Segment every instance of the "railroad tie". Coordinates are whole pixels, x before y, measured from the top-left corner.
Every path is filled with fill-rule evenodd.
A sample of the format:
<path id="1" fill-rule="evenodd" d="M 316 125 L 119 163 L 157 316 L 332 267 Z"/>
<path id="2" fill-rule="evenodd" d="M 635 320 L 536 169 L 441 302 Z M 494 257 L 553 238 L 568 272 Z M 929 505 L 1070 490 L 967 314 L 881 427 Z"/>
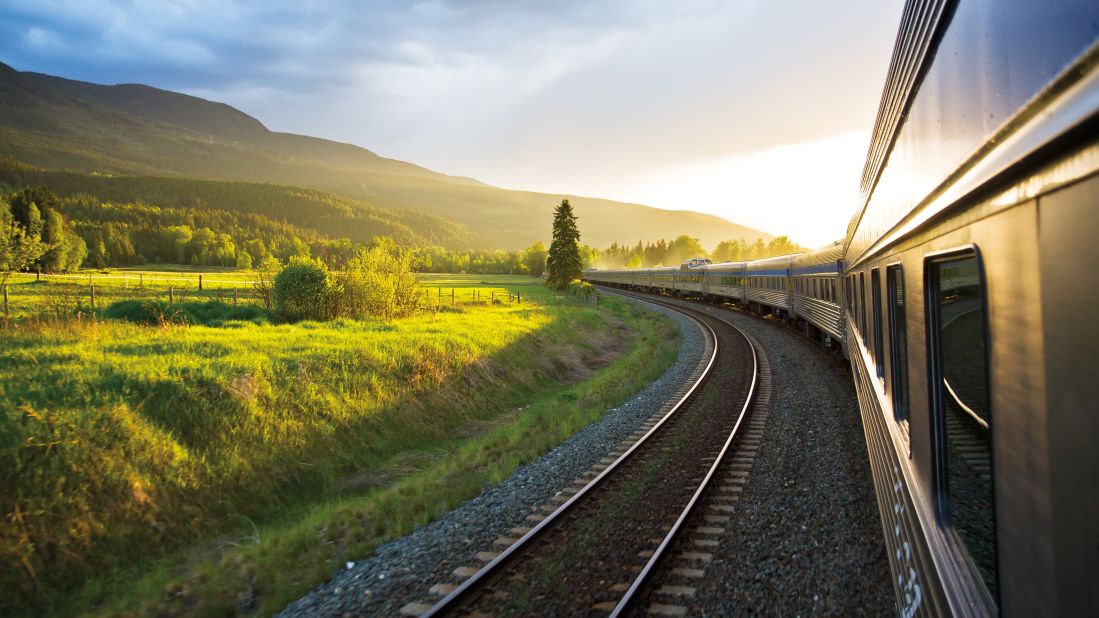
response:
<path id="1" fill-rule="evenodd" d="M 432 605 L 419 602 L 411 602 L 400 608 L 399 615 L 404 616 L 421 616 L 429 610 L 431 609 Z"/>
<path id="2" fill-rule="evenodd" d="M 436 583 L 429 589 L 429 593 L 442 597 L 447 595 L 454 591 L 457 587 L 457 585 L 444 583 Z"/>
<path id="3" fill-rule="evenodd" d="M 462 579 L 466 579 L 477 573 L 480 570 L 476 567 L 470 566 L 461 566 L 456 568 L 451 572 L 454 577 Z"/>
<path id="4" fill-rule="evenodd" d="M 660 604 L 651 604 L 647 609 L 647 614 L 659 616 L 672 616 L 674 617 L 686 615 L 687 611 L 686 607 L 676 605 Z"/>
<path id="5" fill-rule="evenodd" d="M 710 563 L 712 560 L 712 554 L 710 553 L 689 551 L 680 553 L 677 557 L 677 559 L 689 562 L 695 562 Z"/>
<path id="6" fill-rule="evenodd" d="M 691 586 L 669 585 L 664 585 L 656 590 L 656 594 L 681 597 L 692 597 L 695 595 L 696 589 Z"/>

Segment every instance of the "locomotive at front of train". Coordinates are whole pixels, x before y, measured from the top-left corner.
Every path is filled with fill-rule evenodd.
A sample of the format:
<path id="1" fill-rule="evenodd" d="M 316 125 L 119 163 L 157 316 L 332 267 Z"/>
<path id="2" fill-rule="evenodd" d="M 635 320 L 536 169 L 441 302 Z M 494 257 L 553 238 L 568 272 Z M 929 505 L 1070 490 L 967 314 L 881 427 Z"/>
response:
<path id="1" fill-rule="evenodd" d="M 1097 321 L 1099 247 L 1092 237 L 1099 218 L 1099 2 L 1005 3 L 988 1 L 907 2 L 862 178 L 862 203 L 848 229 L 842 286 L 845 327 L 900 615 L 1099 615 L 1099 461 L 1092 443 L 1099 432 L 1099 419 L 1091 402 L 1099 340 Z"/>

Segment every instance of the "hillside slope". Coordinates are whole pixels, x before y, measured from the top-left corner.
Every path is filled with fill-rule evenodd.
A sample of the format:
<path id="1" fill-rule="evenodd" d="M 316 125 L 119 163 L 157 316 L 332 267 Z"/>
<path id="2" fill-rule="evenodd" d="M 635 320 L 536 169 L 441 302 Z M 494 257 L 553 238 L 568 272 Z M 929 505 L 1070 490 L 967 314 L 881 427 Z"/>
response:
<path id="1" fill-rule="evenodd" d="M 252 214 L 274 222 L 282 222 L 295 228 L 295 234 L 307 240 L 314 237 L 333 239 L 346 238 L 364 244 L 376 236 L 387 236 L 402 244 L 414 246 L 441 246 L 450 249 L 462 249 L 470 244 L 470 232 L 450 221 L 424 212 L 381 209 L 361 201 L 304 188 L 260 183 L 234 182 L 159 176 L 108 176 L 42 169 L 0 157 L 0 190 L 15 189 L 44 185 L 60 196 L 90 195 L 100 200 L 118 203 L 144 203 L 168 209 L 198 209 L 207 211 Z"/>
<path id="2" fill-rule="evenodd" d="M 0 62 L 0 154 L 40 167 L 146 176 L 182 176 L 309 187 L 368 202 L 382 209 L 410 210 L 444 217 L 470 230 L 468 242 L 471 247 L 516 249 L 549 237 L 552 206 L 567 196 L 575 206 L 585 243 L 596 246 L 689 235 L 700 238 L 708 247 L 730 238 L 769 239 L 771 235 L 712 216 L 686 211 L 671 211 L 602 199 L 507 190 L 493 187 L 468 178 L 449 176 L 406 162 L 385 158 L 360 147 L 317 138 L 269 131 L 260 121 L 225 104 L 136 84 L 105 86 L 16 70 Z"/>

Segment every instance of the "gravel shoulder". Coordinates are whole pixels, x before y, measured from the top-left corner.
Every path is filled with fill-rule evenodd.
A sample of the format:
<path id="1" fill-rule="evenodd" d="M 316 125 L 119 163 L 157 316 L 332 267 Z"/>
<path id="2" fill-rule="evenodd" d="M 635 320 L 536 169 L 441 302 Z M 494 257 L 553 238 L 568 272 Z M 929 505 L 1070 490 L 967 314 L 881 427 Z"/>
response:
<path id="1" fill-rule="evenodd" d="M 600 420 L 588 426 L 538 460 L 519 469 L 511 477 L 407 536 L 379 547 L 371 558 L 349 564 L 331 580 L 285 608 L 279 616 L 396 615 L 401 607 L 410 602 L 431 600 L 427 590 L 433 583 L 451 580 L 450 572 L 458 566 L 474 564 L 473 553 L 489 548 L 494 539 L 509 528 L 522 525 L 525 517 L 538 505 L 543 503 L 581 475 L 658 411 L 678 390 L 699 362 L 703 340 L 697 326 L 689 319 L 669 309 L 645 305 L 674 319 L 681 333 L 679 354 L 674 364 L 658 379 L 622 406 L 607 411 Z"/>

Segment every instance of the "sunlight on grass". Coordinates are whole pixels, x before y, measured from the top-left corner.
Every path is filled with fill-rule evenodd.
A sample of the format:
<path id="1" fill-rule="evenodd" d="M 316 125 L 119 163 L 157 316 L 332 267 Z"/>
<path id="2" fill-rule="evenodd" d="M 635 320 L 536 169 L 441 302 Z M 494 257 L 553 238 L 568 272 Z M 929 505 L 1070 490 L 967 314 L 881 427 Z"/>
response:
<path id="1" fill-rule="evenodd" d="M 32 320 L 0 329 L 0 455 L 5 459 L 0 494 L 15 525 L 0 530 L 1 585 L 14 594 L 0 604 L 66 614 L 100 605 L 185 612 L 198 600 L 239 605 L 240 591 L 262 580 L 270 585 L 252 591 L 265 614 L 324 578 L 341 555 L 365 556 L 377 542 L 406 532 L 546 450 L 652 379 L 672 359 L 675 337 L 666 321 L 615 301 L 596 306 L 554 305 L 555 296 L 527 277 L 448 276 L 425 280 L 425 290 L 445 285 L 466 292 L 470 301 L 390 323 L 345 320 L 276 325 L 229 322 L 223 326 L 149 326 L 101 320 Z M 473 289 L 523 294 L 525 303 L 472 303 Z M 181 562 L 194 565 L 184 584 L 192 594 L 165 595 Z M 213 540 L 259 535 L 255 544 L 230 551 Z M 245 581 L 223 561 L 231 559 L 254 565 Z M 131 586 L 135 564 L 147 575 L 140 586 Z M 201 543 L 186 557 L 185 544 Z"/>

